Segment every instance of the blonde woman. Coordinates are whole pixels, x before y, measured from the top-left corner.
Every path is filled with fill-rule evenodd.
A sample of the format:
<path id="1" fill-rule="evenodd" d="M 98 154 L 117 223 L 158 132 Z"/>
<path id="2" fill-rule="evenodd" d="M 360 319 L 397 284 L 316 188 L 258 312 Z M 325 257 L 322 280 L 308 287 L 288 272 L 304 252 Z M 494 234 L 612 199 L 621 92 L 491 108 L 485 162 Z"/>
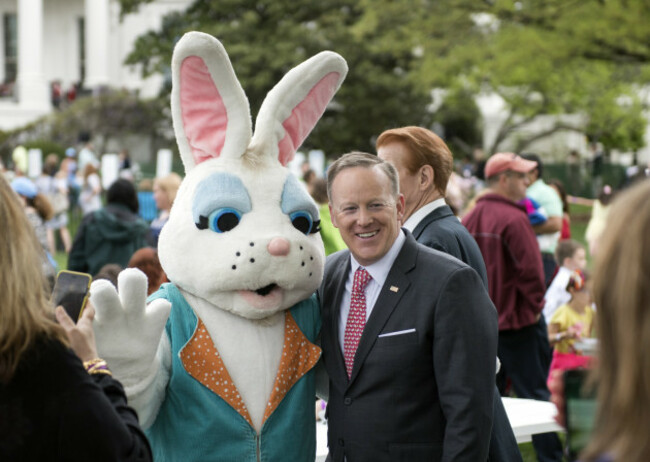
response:
<path id="1" fill-rule="evenodd" d="M 600 238 L 593 279 L 593 297 L 596 307 L 597 336 L 599 340 L 598 359 L 592 375 L 592 382 L 596 384 L 598 409 L 590 442 L 580 456 L 582 462 L 646 462 L 650 460 L 650 440 L 647 435 L 650 424 L 650 318 L 650 240 L 648 234 L 650 225 L 650 180 L 645 180 L 622 193 L 612 202 L 607 226 Z M 564 423 L 564 403 L 562 381 L 556 375 L 551 386 L 555 402 L 560 413 L 558 421 Z"/>
<path id="2" fill-rule="evenodd" d="M 60 306 L 56 311 L 56 323 L 46 281 L 40 271 L 40 245 L 18 199 L 5 179 L 0 175 L 0 224 L 3 244 L 0 248 L 0 268 L 4 269 L 0 282 L 0 450 L 0 460 L 36 461 L 41 460 L 113 460 L 144 461 L 151 460 L 151 452 L 146 438 L 139 426 L 135 412 L 127 406 L 125 394 L 119 382 L 112 378 L 107 366 L 97 355 L 92 326 L 94 308 L 87 307 L 79 323 L 75 325 Z"/>
<path id="3" fill-rule="evenodd" d="M 169 214 L 182 180 L 178 174 L 172 172 L 169 175 L 155 179 L 153 189 L 156 206 L 159 211 L 158 217 L 153 220 L 150 225 L 150 230 L 149 243 L 152 247 L 157 248 L 158 238 L 163 227 L 169 219 Z"/>
<path id="4" fill-rule="evenodd" d="M 612 203 L 606 228 L 600 239 L 594 274 L 594 300 L 597 307 L 596 311 L 599 342 L 599 366 L 595 369 L 599 408 L 591 441 L 582 457 L 586 461 L 610 461 L 645 462 L 650 460 L 650 440 L 647 435 L 650 424 L 650 320 L 650 241 L 648 233 L 650 226 L 650 180 L 646 180 L 622 194 Z"/>

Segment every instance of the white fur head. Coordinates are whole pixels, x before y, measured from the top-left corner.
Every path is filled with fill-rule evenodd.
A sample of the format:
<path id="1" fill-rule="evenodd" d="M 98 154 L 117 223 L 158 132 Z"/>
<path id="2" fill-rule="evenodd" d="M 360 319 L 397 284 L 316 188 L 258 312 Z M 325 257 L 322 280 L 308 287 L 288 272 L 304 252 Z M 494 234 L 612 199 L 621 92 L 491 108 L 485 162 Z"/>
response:
<path id="1" fill-rule="evenodd" d="M 169 279 L 178 286 L 220 308 L 251 319 L 261 319 L 288 308 L 311 295 L 321 283 L 324 264 L 324 252 L 318 229 L 318 209 L 305 189 L 286 167 L 300 145 L 311 131 L 346 75 L 347 67 L 343 58 L 333 52 L 322 52 L 288 72 L 267 96 L 260 110 L 253 137 L 248 100 L 236 77 L 224 48 L 214 37 L 198 32 L 189 32 L 175 46 L 172 62 L 172 112 L 175 132 L 186 174 L 159 240 L 159 257 Z"/>

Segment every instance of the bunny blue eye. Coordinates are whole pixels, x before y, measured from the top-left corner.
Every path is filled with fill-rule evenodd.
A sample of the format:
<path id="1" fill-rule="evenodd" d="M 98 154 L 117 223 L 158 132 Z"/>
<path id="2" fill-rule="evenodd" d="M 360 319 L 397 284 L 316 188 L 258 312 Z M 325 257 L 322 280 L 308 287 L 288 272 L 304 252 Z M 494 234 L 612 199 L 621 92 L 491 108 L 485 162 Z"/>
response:
<path id="1" fill-rule="evenodd" d="M 225 172 L 216 172 L 200 182 L 196 189 L 192 206 L 192 213 L 195 225 L 200 230 L 209 229 L 218 233 L 223 233 L 231 230 L 237 226 L 241 220 L 243 215 L 251 211 L 252 205 L 246 188 L 238 177 Z"/>
<path id="2" fill-rule="evenodd" d="M 308 212 L 302 211 L 297 211 L 289 215 L 293 226 L 298 230 L 307 235 L 313 233 L 318 232 L 319 228 L 320 220 L 314 222 L 311 216 Z"/>
<path id="3" fill-rule="evenodd" d="M 281 202 L 282 211 L 289 217 L 293 226 L 298 230 L 306 235 L 313 234 L 320 231 L 320 222 L 318 210 L 314 202 L 309 195 L 306 190 L 297 180 L 293 175 L 289 175 L 284 185 Z"/>
<path id="4" fill-rule="evenodd" d="M 208 217 L 208 227 L 212 230 L 218 233 L 223 233 L 231 230 L 237 226 L 241 219 L 241 213 L 234 209 L 230 208 L 224 208 L 212 212 Z"/>

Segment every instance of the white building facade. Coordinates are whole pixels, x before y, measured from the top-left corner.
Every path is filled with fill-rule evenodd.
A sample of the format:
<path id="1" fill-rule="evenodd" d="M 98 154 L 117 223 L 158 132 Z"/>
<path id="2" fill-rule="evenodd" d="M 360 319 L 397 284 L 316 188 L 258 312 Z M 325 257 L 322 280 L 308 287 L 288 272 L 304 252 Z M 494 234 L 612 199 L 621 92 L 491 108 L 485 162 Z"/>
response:
<path id="1" fill-rule="evenodd" d="M 143 97 L 155 96 L 161 85 L 163 77 L 158 75 L 142 80 L 138 69 L 124 65 L 124 60 L 132 50 L 135 39 L 150 30 L 160 30 L 163 16 L 171 12 L 185 9 L 191 0 L 158 0 L 142 5 L 137 13 L 127 15 L 120 21 L 120 4 L 115 0 L 0 0 L 0 130 L 8 130 L 22 126 L 53 110 L 53 88 L 59 87 L 63 101 L 69 91 L 71 98 L 78 87 L 93 90 L 108 86 L 136 91 Z"/>

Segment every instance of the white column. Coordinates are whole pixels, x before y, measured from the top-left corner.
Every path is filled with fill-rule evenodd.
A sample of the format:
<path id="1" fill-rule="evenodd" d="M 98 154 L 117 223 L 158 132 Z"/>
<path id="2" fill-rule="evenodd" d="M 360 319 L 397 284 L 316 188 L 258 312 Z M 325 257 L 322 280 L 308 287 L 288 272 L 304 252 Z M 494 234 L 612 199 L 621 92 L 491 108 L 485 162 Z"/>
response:
<path id="1" fill-rule="evenodd" d="M 94 88 L 109 84 L 109 71 L 108 67 L 109 59 L 109 19 L 110 17 L 109 0 L 85 0 L 85 24 L 86 46 L 85 50 L 86 74 L 84 85 L 87 88 Z"/>
<path id="2" fill-rule="evenodd" d="M 40 109 L 49 108 L 50 102 L 48 85 L 43 74 L 43 0 L 18 0 L 17 26 L 18 30 L 18 56 L 17 79 L 19 105 L 27 109 Z"/>

